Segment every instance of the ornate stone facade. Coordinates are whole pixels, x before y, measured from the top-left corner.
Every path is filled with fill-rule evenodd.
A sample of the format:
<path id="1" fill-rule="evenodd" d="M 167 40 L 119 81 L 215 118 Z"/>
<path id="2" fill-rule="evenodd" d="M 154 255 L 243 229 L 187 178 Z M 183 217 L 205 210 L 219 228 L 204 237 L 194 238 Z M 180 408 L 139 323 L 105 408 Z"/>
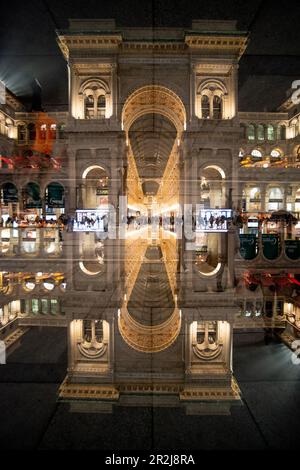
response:
<path id="1" fill-rule="evenodd" d="M 65 212 L 69 218 L 110 206 L 116 221 L 114 236 L 106 237 L 106 215 L 101 214 L 101 230 L 80 229 L 80 222 L 64 235 L 63 242 L 39 229 L 32 245 L 26 249 L 22 229 L 6 228 L 1 239 L 2 253 L 0 261 L 3 273 L 24 271 L 24 261 L 30 260 L 32 290 L 12 276 L 2 284 L 4 312 L 8 321 L 13 320 L 7 306 L 17 301 L 17 325 L 52 324 L 68 325 L 69 359 L 68 375 L 60 390 L 60 397 L 77 403 L 96 400 L 108 410 L 107 402 L 147 404 L 149 394 L 159 397 L 157 404 L 187 404 L 189 412 L 200 410 L 202 402 L 232 403 L 239 400 L 239 391 L 232 372 L 232 336 L 234 327 L 267 326 L 268 319 L 244 317 L 242 313 L 249 303 L 264 302 L 265 293 L 252 297 L 242 281 L 250 269 L 260 272 L 281 270 L 294 275 L 299 273 L 298 265 L 283 254 L 275 267 L 274 261 L 263 258 L 263 242 L 253 261 L 243 258 L 239 251 L 238 214 L 255 212 L 255 219 L 262 213 L 282 208 L 297 212 L 300 183 L 298 171 L 299 119 L 293 108 L 284 107 L 277 113 L 238 113 L 238 63 L 247 45 L 247 32 L 237 31 L 233 21 L 194 21 L 189 32 L 179 28 L 118 28 L 113 20 L 70 20 L 69 30 L 58 32 L 58 42 L 67 63 L 69 74 L 69 109 L 63 112 L 27 113 L 15 97 L 7 90 L 7 104 L 0 109 L 1 199 L 3 216 L 29 211 L 27 184 L 39 184 L 41 202 L 34 207 L 39 215 Z M 60 308 L 54 319 L 43 299 L 48 298 L 39 274 L 48 273 L 43 282 L 55 286 L 50 296 L 58 300 Z M 148 223 L 150 216 L 159 218 L 168 211 L 179 223 L 179 234 L 172 228 Z M 64 189 L 64 204 L 49 204 L 49 184 L 59 183 Z M 122 219 L 132 213 L 144 217 L 146 224 L 122 227 Z M 36 155 L 50 155 L 47 166 L 31 163 Z M 227 221 L 222 219 L 221 212 L 228 209 L 233 212 Z M 7 197 L 8 188 L 18 190 L 13 200 Z M 17 154 L 27 159 L 28 166 L 18 164 Z M 127 197 L 128 206 L 124 214 L 120 197 Z M 220 220 L 207 221 L 205 209 Z M 53 278 L 53 273 L 63 273 L 64 281 Z M 36 315 L 30 303 L 39 299 Z M 282 189 L 282 196 L 278 196 L 274 188 Z M 275 304 L 274 294 L 269 293 L 270 301 Z M 274 316 L 274 324 L 282 320 Z M 47 313 L 41 315 L 43 304 Z"/>

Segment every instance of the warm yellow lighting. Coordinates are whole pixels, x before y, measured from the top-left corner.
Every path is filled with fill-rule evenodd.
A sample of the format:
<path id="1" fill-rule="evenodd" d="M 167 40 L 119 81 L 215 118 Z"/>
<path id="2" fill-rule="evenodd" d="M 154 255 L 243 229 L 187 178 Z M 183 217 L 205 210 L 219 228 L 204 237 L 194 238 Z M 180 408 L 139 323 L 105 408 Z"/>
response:
<path id="1" fill-rule="evenodd" d="M 155 212 L 153 210 L 153 215 L 156 216 L 170 212 L 177 212 L 180 210 L 180 206 L 178 203 L 170 206 L 160 207 L 159 205 Z"/>
<path id="2" fill-rule="evenodd" d="M 126 238 L 138 238 L 142 237 L 142 233 L 143 235 L 147 230 L 148 232 L 148 224 L 147 226 L 137 229 L 131 230 L 126 232 Z"/>

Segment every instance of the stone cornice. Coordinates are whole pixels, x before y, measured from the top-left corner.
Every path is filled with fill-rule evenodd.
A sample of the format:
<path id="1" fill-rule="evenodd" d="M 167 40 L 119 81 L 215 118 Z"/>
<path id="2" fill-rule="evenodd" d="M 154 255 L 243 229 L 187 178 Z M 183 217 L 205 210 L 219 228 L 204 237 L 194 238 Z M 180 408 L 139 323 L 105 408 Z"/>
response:
<path id="1" fill-rule="evenodd" d="M 233 32 L 228 33 L 224 32 L 203 33 L 201 32 L 187 32 L 183 40 L 177 39 L 159 39 L 155 38 L 149 39 L 133 39 L 124 41 L 120 32 L 88 32 L 78 31 L 80 32 L 64 33 L 59 34 L 58 39 L 59 45 L 67 61 L 71 55 L 88 50 L 90 54 L 100 51 L 113 51 L 120 50 L 127 53 L 145 53 L 150 52 L 179 53 L 187 53 L 189 49 L 210 53 L 214 50 L 220 51 L 227 55 L 232 55 L 239 58 L 243 53 L 247 44 L 247 36 L 245 33 Z"/>
<path id="2" fill-rule="evenodd" d="M 183 42 L 167 40 L 168 41 L 160 40 L 152 40 L 148 41 L 129 41 L 122 43 L 121 47 L 124 52 L 160 52 L 175 53 L 182 52 L 186 50 L 186 46 Z"/>
<path id="3" fill-rule="evenodd" d="M 58 38 L 58 42 L 59 46 L 63 53 L 64 57 L 68 60 L 71 54 L 75 52 L 82 51 L 96 52 L 106 50 L 112 51 L 117 49 L 122 40 L 122 36 L 118 33 L 107 33 L 109 34 L 99 33 L 100 34 L 94 33 L 90 34 L 84 33 L 71 33 L 73 34 L 59 35 Z"/>
<path id="4" fill-rule="evenodd" d="M 208 51 L 210 54 L 214 50 L 237 56 L 239 58 L 244 52 L 246 48 L 248 39 L 246 33 L 235 33 L 233 32 L 226 34 L 222 32 L 218 33 L 203 33 L 197 32 L 193 33 L 187 33 L 185 37 L 185 42 L 190 49 L 203 52 L 204 51 Z"/>

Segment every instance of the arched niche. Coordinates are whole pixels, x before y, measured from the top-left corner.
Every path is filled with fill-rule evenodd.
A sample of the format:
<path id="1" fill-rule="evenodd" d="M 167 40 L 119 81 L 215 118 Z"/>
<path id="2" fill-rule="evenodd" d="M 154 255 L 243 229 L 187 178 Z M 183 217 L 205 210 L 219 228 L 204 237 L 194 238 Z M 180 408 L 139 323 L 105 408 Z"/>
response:
<path id="1" fill-rule="evenodd" d="M 104 271 L 105 267 L 105 250 L 104 241 L 98 239 L 95 233 L 90 232 L 80 234 L 80 259 L 79 266 L 82 272 L 89 276 L 93 276 L 99 274 Z"/>
<path id="2" fill-rule="evenodd" d="M 221 241 L 220 237 L 218 233 L 202 233 L 201 236 L 201 241 L 198 245 L 198 248 L 195 252 L 195 266 L 199 273 L 205 276 L 212 276 L 218 273 L 221 267 L 220 257 Z"/>
<path id="3" fill-rule="evenodd" d="M 83 185 L 81 189 L 82 190 L 80 196 L 82 200 L 80 201 L 79 205 L 83 207 L 83 209 L 94 209 L 108 206 L 109 186 L 109 177 L 105 169 L 97 165 L 93 165 L 84 170 L 82 177 L 82 183 Z"/>
<path id="4" fill-rule="evenodd" d="M 226 204 L 225 188 L 224 184 L 225 178 L 225 173 L 223 169 L 216 165 L 210 165 L 201 170 L 200 185 L 200 195 L 201 203 L 204 204 L 204 208 L 224 208 Z"/>

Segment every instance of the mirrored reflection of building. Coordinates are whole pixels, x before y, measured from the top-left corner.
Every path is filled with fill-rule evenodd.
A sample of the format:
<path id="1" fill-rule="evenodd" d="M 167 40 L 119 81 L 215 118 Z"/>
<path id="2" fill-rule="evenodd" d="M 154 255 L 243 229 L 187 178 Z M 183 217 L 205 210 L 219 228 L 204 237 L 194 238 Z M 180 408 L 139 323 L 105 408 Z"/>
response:
<path id="1" fill-rule="evenodd" d="M 69 30 L 58 32 L 58 42 L 69 67 L 69 109 L 63 112 L 27 113 L 16 97 L 7 90 L 7 104 L 0 107 L 1 203 L 0 254 L 1 279 L 0 335 L 10 346 L 32 325 L 65 327 L 68 338 L 68 369 L 58 399 L 69 401 L 73 410 L 91 409 L 109 411 L 117 404 L 133 405 L 182 406 L 189 413 L 226 413 L 233 404 L 240 403 L 240 392 L 232 368 L 232 339 L 235 328 L 264 328 L 266 333 L 277 331 L 288 344 L 299 335 L 299 211 L 299 114 L 289 99 L 276 113 L 238 113 L 237 90 L 238 62 L 246 47 L 248 33 L 237 30 L 233 21 L 193 21 L 189 32 L 182 29 L 118 28 L 113 20 L 70 20 Z"/>

